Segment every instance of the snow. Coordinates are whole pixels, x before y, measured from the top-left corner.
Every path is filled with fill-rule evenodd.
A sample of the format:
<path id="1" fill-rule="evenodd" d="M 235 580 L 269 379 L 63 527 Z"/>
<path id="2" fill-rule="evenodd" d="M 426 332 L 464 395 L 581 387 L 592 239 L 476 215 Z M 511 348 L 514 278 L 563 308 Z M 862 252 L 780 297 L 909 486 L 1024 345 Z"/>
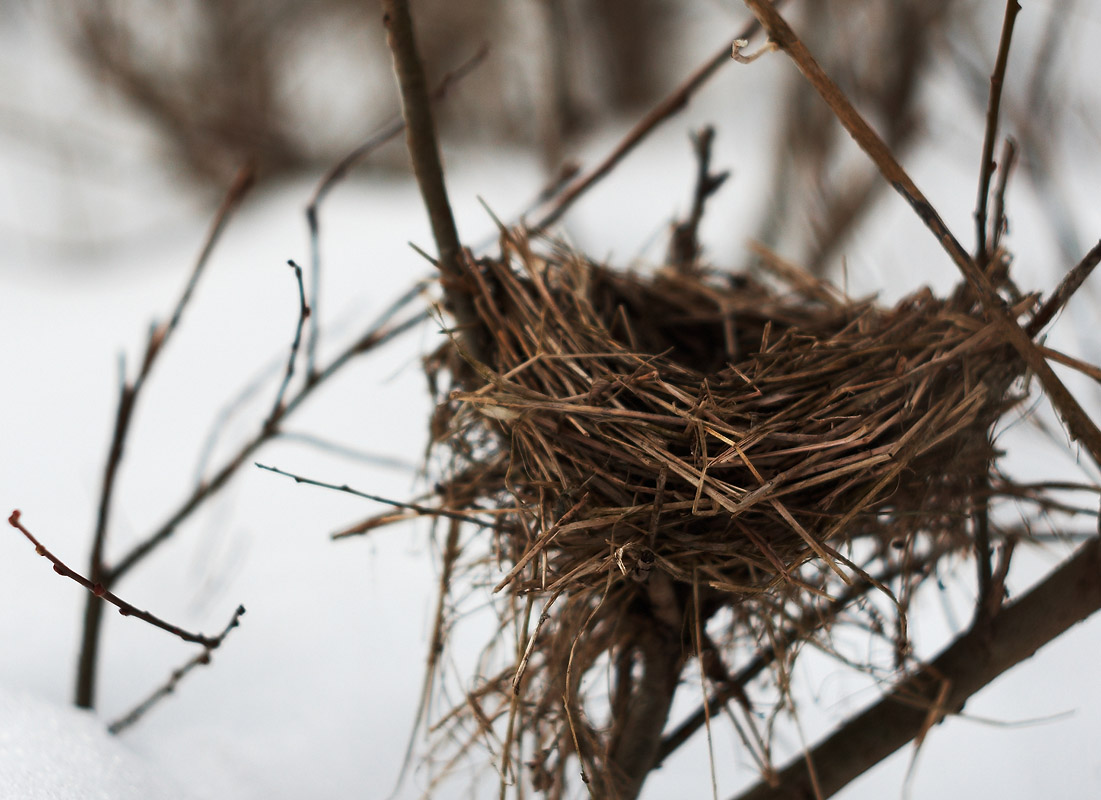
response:
<path id="1" fill-rule="evenodd" d="M 129 732 L 110 737 L 105 726 L 159 685 L 196 651 L 159 630 L 108 613 L 103 640 L 96 714 L 69 707 L 84 595 L 10 531 L 0 535 L 0 798 L 217 798 L 384 797 L 394 784 L 412 726 L 435 599 L 435 548 L 427 526 L 409 525 L 337 543 L 328 534 L 380 510 L 377 505 L 246 468 L 233 483 L 117 588 L 126 599 L 184 627 L 216 633 L 239 602 L 249 611 L 212 660 Z M 0 217 L 7 232 L 0 242 L 0 511 L 22 510 L 24 524 L 74 568 L 84 569 L 118 386 L 118 352 L 124 350 L 132 375 L 150 319 L 167 314 L 189 270 L 209 219 L 209 202 L 172 189 L 149 153 L 128 154 L 127 168 L 65 172 L 27 161 L 23 141 L 0 151 Z M 216 250 L 194 301 L 141 398 L 116 494 L 109 562 L 159 524 L 190 488 L 203 439 L 223 403 L 264 364 L 281 362 L 293 334 L 298 296 L 285 260 L 309 261 L 303 209 L 316 175 L 265 189 L 250 198 Z M 1101 796 L 1101 766 L 1096 753 L 1101 707 L 1094 657 L 1101 647 L 1101 620 L 1082 624 L 974 698 L 967 719 L 951 719 L 929 735 L 910 789 L 914 798 L 968 795 L 1027 798 L 1048 794 L 1055 779 L 1068 796 Z M 717 260 L 735 262 L 759 212 L 746 188 L 760 181 L 769 136 L 762 100 L 729 107 L 725 99 L 745 73 L 727 72 L 580 204 L 569 231 L 575 242 L 622 263 L 659 253 L 666 223 L 688 204 L 692 167 L 686 132 L 717 123 L 716 165 L 733 165 L 736 174 L 705 218 L 703 234 Z M 406 241 L 432 248 L 419 197 L 411 180 L 370 176 L 343 183 L 323 208 L 322 363 L 357 336 L 360 322 L 383 309 L 428 269 Z M 419 464 L 430 405 L 418 359 L 439 341 L 436 326 L 427 322 L 397 345 L 364 358 L 303 407 L 288 428 L 328 437 L 380 457 Z M 517 152 L 448 152 L 449 178 L 464 240 L 481 241 L 494 230 L 477 197 L 507 219 L 543 184 L 536 161 Z M 280 440 L 257 455 L 265 463 L 386 496 L 405 498 L 426 488 L 417 472 L 374 464 Z M 871 228 L 886 233 L 851 250 L 853 293 L 887 284 L 878 267 L 903 253 L 925 264 L 943 261 L 902 204 L 893 204 Z M 799 667 L 809 695 L 804 722 L 811 739 L 872 697 L 867 683 L 825 659 L 808 653 Z M 77 94 L 70 119 L 101 104 L 77 91 L 54 44 L 5 36 L 7 65 L 25 56 L 38 70 L 27 104 L 62 87 Z M 705 796 L 710 790 L 703 740 L 677 754 L 648 782 L 645 797 Z M 925 152 L 913 160 L 919 183 L 943 181 L 932 194 L 963 205 L 953 218 L 968 223 L 971 162 L 952 169 Z M 900 794 L 911 753 L 904 750 L 839 795 L 850 800 Z M 724 796 L 756 779 L 728 728 L 716 727 L 715 749 Z M 250 434 L 274 398 L 275 381 L 231 423 L 213 460 L 219 462 Z M 1060 273 L 1048 249 L 1024 237 L 1012 242 L 1030 273 L 1027 285 L 1050 286 Z M 928 648 L 952 632 L 932 601 L 919 615 Z M 470 661 L 485 629 L 477 617 L 465 624 L 456 659 Z M 1064 546 L 1023 561 L 1020 586 L 1069 551 Z M 136 139 L 132 121 L 99 111 L 112 122 L 107 149 Z M 1068 310 L 1054 338 L 1094 325 L 1088 308 Z M 618 136 L 618 127 L 595 138 L 581 155 L 589 162 Z M 932 278 L 924 271 L 893 282 L 899 294 Z M 419 797 L 427 777 L 417 771 L 399 797 Z M 456 785 L 434 796 L 466 796 Z"/>
<path id="2" fill-rule="evenodd" d="M 17 691 L 0 684 L 0 797 L 32 800 L 185 800 L 196 797 L 157 769 L 146 757 L 130 748 L 125 740 L 108 734 L 99 720 L 91 713 L 39 699 L 26 691 Z"/>

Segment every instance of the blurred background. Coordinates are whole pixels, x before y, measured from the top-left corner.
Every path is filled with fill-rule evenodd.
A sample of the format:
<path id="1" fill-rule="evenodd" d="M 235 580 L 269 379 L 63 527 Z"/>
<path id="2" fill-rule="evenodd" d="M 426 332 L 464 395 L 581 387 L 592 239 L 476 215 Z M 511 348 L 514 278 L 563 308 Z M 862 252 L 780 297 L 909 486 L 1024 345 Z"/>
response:
<path id="1" fill-rule="evenodd" d="M 1 1 L 0 10 L 0 414 L 0 499 L 73 566 L 86 564 L 123 354 L 134 370 L 148 322 L 169 313 L 220 198 L 243 163 L 255 164 L 259 184 L 220 242 L 194 303 L 141 400 L 118 487 L 109 561 L 153 529 L 199 479 L 201 463 L 218 464 L 255 430 L 273 396 L 294 328 L 298 297 L 285 260 L 310 260 L 305 208 L 324 172 L 396 114 L 399 106 L 377 2 L 344 0 Z M 118 590 L 132 601 L 191 627 L 215 630 L 239 601 L 250 613 L 214 661 L 121 742 L 197 797 L 383 796 L 390 789 L 412 724 L 434 600 L 434 544 L 427 525 L 334 544 L 326 535 L 378 510 L 354 499 L 245 470 Z M 957 281 L 956 269 L 781 55 L 746 66 L 730 63 L 565 216 L 557 232 L 596 258 L 643 269 L 662 260 L 672 224 L 690 209 L 695 173 L 690 134 L 714 124 L 713 169 L 732 171 L 700 225 L 706 260 L 732 270 L 752 267 L 751 238 L 857 294 L 876 293 L 887 303 L 926 284 L 946 293 Z M 446 164 L 461 235 L 476 246 L 495 229 L 481 202 L 506 221 L 516 219 L 568 165 L 592 166 L 650 108 L 743 29 L 749 14 L 733 0 L 475 0 L 412 4 L 432 83 L 488 45 L 490 55 L 437 106 Z M 821 63 L 881 134 L 965 245 L 970 246 L 987 96 L 1005 4 L 991 0 L 788 0 L 784 11 Z M 1101 9 L 1089 2 L 1028 2 L 1017 21 L 1005 86 L 1001 129 L 1018 147 L 1006 197 L 1013 276 L 1023 291 L 1049 289 L 1095 243 L 1101 230 L 1099 96 Z M 997 725 L 951 720 L 930 736 L 911 786 L 914 798 L 978 791 L 1010 798 L 1037 796 L 1057 774 L 1077 796 L 1101 793 L 1101 762 L 1094 752 L 1101 706 L 1091 674 L 1101 634 L 1096 622 L 1078 628 L 978 697 L 969 710 Z M 438 326 L 428 321 L 396 345 L 350 368 L 294 416 L 293 433 L 262 450 L 260 461 L 402 499 L 432 486 L 432 464 L 422 471 L 430 404 L 419 361 L 435 345 Z M 433 249 L 400 141 L 377 152 L 334 189 L 321 208 L 320 358 L 331 358 L 428 268 L 405 242 Z M 0 544 L 0 655 L 0 686 L 60 705 L 69 701 L 83 599 L 78 587 L 58 581 L 21 540 L 5 535 Z M 124 711 L 188 656 L 184 645 L 112 617 L 105 633 L 99 711 L 105 721 Z M 876 696 L 868 681 L 824 657 L 805 666 L 805 733 L 810 739 Z M 1043 403 L 1015 432 L 1030 442 L 1012 464 L 1017 478 L 1096 480 L 1092 466 L 1077 461 L 1054 417 Z M 1097 281 L 1086 285 L 1051 332 L 1048 344 L 1095 363 L 1101 359 Z M 966 565 L 923 610 L 914 634 L 927 654 L 965 623 L 972 575 Z M 680 751 L 647 786 L 648 798 L 709 792 L 706 746 Z M 730 732 L 716 734 L 723 796 L 754 781 L 753 770 Z M 908 752 L 851 786 L 845 798 L 901 793 Z M 1020 591 L 1069 551 L 1056 541 L 1020 560 L 1013 577 Z M 1066 374 L 1087 409 L 1099 409 L 1097 385 Z M 227 404 L 255 375 L 266 389 L 226 414 Z M 469 653 L 458 646 L 456 666 L 478 653 L 475 613 Z M 1033 728 L 1016 723 L 1070 712 Z M 402 796 L 419 796 L 416 775 Z"/>

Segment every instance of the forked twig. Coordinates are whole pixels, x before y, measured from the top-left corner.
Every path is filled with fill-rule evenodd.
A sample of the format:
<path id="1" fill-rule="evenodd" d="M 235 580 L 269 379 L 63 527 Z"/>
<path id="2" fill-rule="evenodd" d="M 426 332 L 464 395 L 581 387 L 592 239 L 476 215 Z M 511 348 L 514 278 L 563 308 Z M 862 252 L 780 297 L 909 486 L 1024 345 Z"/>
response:
<path id="1" fill-rule="evenodd" d="M 173 693 L 180 682 L 194 667 L 210 665 L 213 649 L 205 646 L 202 651 L 188 661 L 181 667 L 173 671 L 167 681 L 159 687 L 148 697 L 126 714 L 110 724 L 108 728 L 108 733 L 117 734 L 136 723 L 154 706 L 160 701 Z M 239 625 L 240 618 L 245 612 L 244 606 L 238 606 L 229 622 L 217 638 L 221 642 L 230 631 Z"/>
<path id="2" fill-rule="evenodd" d="M 634 125 L 610 153 L 594 167 L 572 181 L 555 200 L 532 227 L 533 232 L 542 232 L 558 221 L 581 196 L 602 179 L 660 124 L 677 113 L 686 106 L 696 91 L 730 60 L 731 51 L 737 41 L 750 39 L 761 29 L 758 20 L 750 20 L 739 33 L 692 73 L 686 80 Z M 780 6 L 784 0 L 776 0 L 775 5 Z"/>
<path id="3" fill-rule="evenodd" d="M 138 374 L 131 383 L 123 374 L 121 392 L 102 485 L 90 560 L 90 580 L 96 584 L 110 585 L 111 581 L 104 559 L 111 504 L 117 475 L 136 402 L 155 361 L 176 329 L 204 271 L 214 247 L 232 214 L 238 207 L 254 180 L 253 170 L 247 166 L 239 172 L 216 214 L 188 280 L 167 322 L 152 327 Z M 96 596 L 90 596 L 86 604 L 76 684 L 75 701 L 78 707 L 89 708 L 94 705 L 95 675 L 102 607 Z"/>
<path id="4" fill-rule="evenodd" d="M 715 132 L 714 128 L 709 125 L 692 135 L 693 148 L 697 161 L 697 175 L 691 211 L 686 219 L 675 226 L 671 237 L 669 262 L 680 270 L 690 270 L 698 259 L 700 251 L 698 232 L 704 213 L 706 201 L 721 187 L 730 175 L 729 171 L 711 173 L 711 153 Z"/>
<path id="5" fill-rule="evenodd" d="M 302 332 L 306 319 L 311 316 L 311 309 L 307 302 L 303 282 L 302 268 L 293 260 L 288 260 L 288 265 L 294 270 L 299 292 L 300 306 L 296 329 L 284 375 L 271 411 L 263 424 L 264 429 L 274 426 L 283 409 L 283 400 L 295 371 L 295 365 L 302 336 Z"/>
<path id="6" fill-rule="evenodd" d="M 319 317 L 316 311 L 320 293 L 320 228 L 319 207 L 332 188 L 347 175 L 349 171 L 382 146 L 395 139 L 405 130 L 405 121 L 401 115 L 397 115 L 381 127 L 362 144 L 349 153 L 326 172 L 314 190 L 305 212 L 310 235 L 311 269 L 311 296 L 315 313 L 310 317 L 310 333 L 307 345 L 307 376 L 314 376 L 316 369 L 316 351 L 320 337 Z M 473 56 L 445 75 L 437 85 L 431 96 L 434 103 L 442 100 L 452 86 L 475 70 L 486 59 L 490 47 L 484 43 Z"/>
<path id="7" fill-rule="evenodd" d="M 975 257 L 981 266 L 985 264 L 991 254 L 988 250 L 987 235 L 987 211 L 990 194 L 990 184 L 995 166 L 993 154 L 997 133 L 1002 92 L 1015 19 L 1022 6 L 1015 0 L 1007 0 L 1003 24 L 995 66 L 990 79 L 990 90 L 982 152 L 977 201 L 974 215 L 976 227 L 976 250 Z"/>

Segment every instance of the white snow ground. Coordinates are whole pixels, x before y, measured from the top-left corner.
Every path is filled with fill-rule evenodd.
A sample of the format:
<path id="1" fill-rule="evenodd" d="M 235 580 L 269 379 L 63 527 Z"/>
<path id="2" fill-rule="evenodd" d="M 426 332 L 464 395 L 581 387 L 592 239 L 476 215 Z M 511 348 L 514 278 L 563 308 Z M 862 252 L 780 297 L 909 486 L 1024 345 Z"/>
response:
<path id="1" fill-rule="evenodd" d="M 249 611 L 207 668 L 196 671 L 137 727 L 114 738 L 103 727 L 166 678 L 193 650 L 162 632 L 109 613 L 101 656 L 99 710 L 95 716 L 69 707 L 84 590 L 58 577 L 12 529 L 0 536 L 0 799 L 385 797 L 396 776 L 418 695 L 435 587 L 433 551 L 425 528 L 409 526 L 335 544 L 326 534 L 379 509 L 364 502 L 248 470 L 118 589 L 127 599 L 186 627 L 216 632 L 239 602 Z M 76 158 L 87 149 L 5 127 L 0 174 L 0 512 L 22 509 L 24 521 L 58 556 L 83 569 L 117 390 L 117 353 L 125 350 L 132 368 L 150 319 L 167 314 L 202 239 L 210 210 L 157 174 L 136 127 L 73 79 L 54 45 L 23 30 L 17 36 L 6 29 L 0 56 L 9 108 L 33 109 L 50 132 L 97 113 L 110 163 Z M 222 402 L 261 365 L 286 353 L 298 303 L 287 259 L 308 260 L 302 208 L 315 180 L 310 176 L 254 195 L 228 230 L 176 338 L 156 368 L 137 412 L 118 489 L 109 556 L 114 557 L 160 521 L 190 487 L 200 442 Z M 1101 620 L 1079 626 L 976 697 L 967 714 L 988 721 L 950 720 L 930 734 L 910 788 L 912 798 L 1101 796 L 1101 696 L 1095 683 Z M 685 115 L 673 121 L 579 207 L 570 230 L 578 242 L 628 262 L 687 204 L 692 169 L 685 133 L 713 120 L 720 127 L 715 159 L 737 173 L 706 219 L 704 235 L 718 261 L 732 261 L 755 216 L 750 192 L 765 169 L 766 115 L 749 99 L 733 110 L 725 100 L 746 74 L 729 68 Z M 337 189 L 323 213 L 325 277 L 320 313 L 333 328 L 324 352 L 355 336 L 355 322 L 382 308 L 425 269 L 404 242 L 430 242 L 413 184 L 360 177 Z M 418 360 L 438 339 L 427 324 L 397 346 L 365 359 L 307 405 L 289 428 L 332 437 L 373 454 L 417 462 L 422 451 L 428 402 Z M 473 242 L 493 229 L 474 198 L 476 194 L 506 218 L 541 186 L 539 169 L 523 155 L 496 153 L 450 153 L 450 176 L 464 236 Z M 384 495 L 406 497 L 422 486 L 412 471 L 372 466 L 287 441 L 264 450 L 258 460 Z M 916 177 L 958 226 L 968 227 L 979 124 L 963 115 L 947 152 L 915 158 Z M 892 234 L 851 249 L 849 275 L 855 287 L 882 287 L 888 278 L 876 264 L 945 264 L 903 205 L 888 205 L 878 229 Z M 808 738 L 874 697 L 863 682 L 829 661 L 808 659 L 800 669 L 816 701 L 802 705 Z M 707 756 L 701 740 L 674 757 L 647 783 L 646 798 L 708 796 Z M 839 795 L 850 800 L 901 795 L 909 751 L 883 763 Z M 715 743 L 722 797 L 755 780 L 728 729 L 718 726 Z M 1050 286 L 1061 270 L 1046 248 L 1021 233 L 1012 242 L 1031 285 Z M 895 279 L 893 296 L 931 279 L 943 287 L 953 276 L 946 266 Z M 917 631 L 932 649 L 948 628 L 933 602 Z M 266 400 L 230 427 L 221 454 L 252 431 Z M 1095 164 L 1076 175 L 1084 209 L 1097 208 Z M 1079 302 L 1056 330 L 1091 329 L 1089 307 Z M 1025 562 L 1019 582 L 1062 556 L 1065 547 Z M 1060 343 L 1098 358 L 1096 334 L 1081 342 Z M 418 797 L 424 776 L 414 775 L 401 797 Z M 619 134 L 611 130 L 583 156 L 599 153 Z M 1017 233 L 1030 217 L 1022 197 Z M 436 796 L 463 796 L 455 786 Z"/>

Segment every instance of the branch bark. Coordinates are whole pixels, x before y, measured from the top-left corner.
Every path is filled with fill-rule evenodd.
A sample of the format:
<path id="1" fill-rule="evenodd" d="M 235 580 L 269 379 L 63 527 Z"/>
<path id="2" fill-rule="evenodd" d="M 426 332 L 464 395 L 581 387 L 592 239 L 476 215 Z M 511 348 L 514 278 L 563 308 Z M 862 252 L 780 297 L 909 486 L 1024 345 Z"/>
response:
<path id="1" fill-rule="evenodd" d="M 1094 538 L 1079 549 L 1074 556 L 1014 603 L 1003 608 L 994 619 L 963 634 L 927 666 L 900 683 L 878 703 L 845 724 L 809 753 L 823 798 L 832 795 L 949 714 L 958 713 L 977 691 L 1101 608 L 1101 538 Z M 761 783 L 738 796 L 737 800 L 808 800 L 814 796 L 806 758 L 801 756 L 779 773 L 776 786 Z"/>

